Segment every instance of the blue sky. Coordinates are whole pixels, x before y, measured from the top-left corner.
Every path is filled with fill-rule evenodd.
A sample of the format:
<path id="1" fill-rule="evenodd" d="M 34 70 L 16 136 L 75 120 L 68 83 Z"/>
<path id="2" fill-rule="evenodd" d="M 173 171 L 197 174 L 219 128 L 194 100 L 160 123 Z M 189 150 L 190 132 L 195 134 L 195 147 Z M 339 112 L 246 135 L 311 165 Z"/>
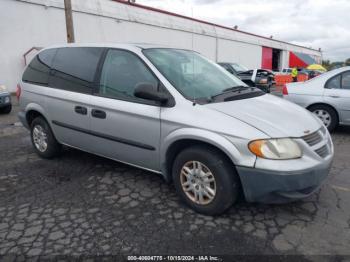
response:
<path id="1" fill-rule="evenodd" d="M 305 46 L 323 50 L 324 59 L 329 59 L 332 61 L 342 61 L 350 57 L 350 0 L 258 0 L 148 0 L 136 0 L 137 3 L 155 7 L 189 16 L 197 18 L 232 27 L 236 25 L 241 30 L 266 36 L 272 36 L 276 39 L 286 41 Z"/>

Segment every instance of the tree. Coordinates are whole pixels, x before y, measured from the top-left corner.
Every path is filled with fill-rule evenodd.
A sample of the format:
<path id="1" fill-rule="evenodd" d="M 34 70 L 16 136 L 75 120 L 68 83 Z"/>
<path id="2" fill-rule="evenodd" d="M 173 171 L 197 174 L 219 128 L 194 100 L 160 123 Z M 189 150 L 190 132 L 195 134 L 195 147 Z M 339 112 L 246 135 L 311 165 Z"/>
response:
<path id="1" fill-rule="evenodd" d="M 345 64 L 346 66 L 350 66 L 350 58 L 349 58 L 345 60 Z"/>
<path id="2" fill-rule="evenodd" d="M 326 68 L 328 71 L 330 67 L 330 64 L 331 66 L 330 60 L 322 60 L 322 66 Z"/>
<path id="3" fill-rule="evenodd" d="M 333 70 L 331 69 L 336 69 L 344 66 L 345 65 L 344 62 L 338 62 L 340 61 L 336 62 L 332 62 L 330 65 L 330 69 Z"/>

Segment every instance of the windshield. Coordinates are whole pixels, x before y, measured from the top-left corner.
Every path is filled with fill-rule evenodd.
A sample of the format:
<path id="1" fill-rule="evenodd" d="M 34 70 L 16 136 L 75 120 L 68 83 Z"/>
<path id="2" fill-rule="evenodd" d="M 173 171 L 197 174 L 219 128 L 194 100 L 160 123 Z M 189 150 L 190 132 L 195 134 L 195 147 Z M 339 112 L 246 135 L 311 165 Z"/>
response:
<path id="1" fill-rule="evenodd" d="M 224 69 L 193 51 L 173 49 L 159 48 L 147 49 L 143 51 L 145 55 L 157 68 L 172 85 L 185 97 L 191 100 L 194 99 L 208 99 L 215 95 L 222 93 L 226 90 L 245 85 L 242 81 L 229 73 Z"/>
<path id="2" fill-rule="evenodd" d="M 231 63 L 231 65 L 234 69 L 235 71 L 240 72 L 248 71 L 249 69 L 246 67 L 242 65 L 235 63 Z"/>

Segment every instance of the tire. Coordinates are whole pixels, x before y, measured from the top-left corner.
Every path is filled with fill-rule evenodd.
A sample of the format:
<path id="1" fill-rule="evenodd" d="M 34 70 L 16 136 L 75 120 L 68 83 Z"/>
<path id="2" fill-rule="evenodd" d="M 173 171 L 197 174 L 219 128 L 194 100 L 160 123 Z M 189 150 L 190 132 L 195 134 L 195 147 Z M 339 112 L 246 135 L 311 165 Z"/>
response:
<path id="1" fill-rule="evenodd" d="M 338 125 L 339 123 L 338 115 L 334 109 L 326 105 L 314 105 L 309 108 L 309 112 L 310 111 L 314 114 L 320 118 L 330 132 L 334 131 Z M 329 119 L 329 125 L 328 122 L 326 119 Z"/>
<path id="2" fill-rule="evenodd" d="M 190 207 L 197 212 L 207 215 L 217 215 L 222 213 L 235 203 L 238 199 L 240 188 L 240 183 L 236 172 L 231 162 L 219 151 L 213 148 L 206 146 L 194 146 L 184 150 L 178 154 L 173 164 L 172 174 L 175 187 L 178 194 L 183 201 Z M 192 164 L 192 170 L 197 170 L 193 163 L 196 163 L 198 168 L 198 163 L 203 164 L 201 174 L 212 174 L 202 180 L 198 179 L 199 183 L 205 183 L 202 181 L 208 181 L 213 178 L 215 182 L 210 183 L 209 187 L 214 188 L 215 186 L 215 194 L 211 194 L 212 198 L 211 200 L 207 196 L 202 194 L 202 203 L 199 203 L 199 197 L 195 198 L 194 195 L 194 191 L 185 192 L 183 185 L 184 185 L 191 180 L 181 172 L 185 166 L 189 169 Z M 205 185 L 200 186 L 191 182 L 191 186 L 196 185 L 197 189 L 207 191 Z M 192 189 L 195 190 L 194 186 Z M 191 187 L 186 187 L 187 189 Z"/>
<path id="3" fill-rule="evenodd" d="M 0 109 L 0 112 L 5 114 L 9 114 L 10 113 L 12 109 L 12 105 L 8 105 L 4 107 L 5 108 Z"/>
<path id="4" fill-rule="evenodd" d="M 59 155 L 62 146 L 59 144 L 53 134 L 51 129 L 46 120 L 42 117 L 37 117 L 32 121 L 31 126 L 31 140 L 34 148 L 37 154 L 41 157 L 47 159 L 49 159 Z M 46 146 L 45 148 L 45 143 L 36 142 L 35 139 L 40 137 L 46 142 Z M 35 135 L 35 134 L 39 134 L 40 135 Z"/>

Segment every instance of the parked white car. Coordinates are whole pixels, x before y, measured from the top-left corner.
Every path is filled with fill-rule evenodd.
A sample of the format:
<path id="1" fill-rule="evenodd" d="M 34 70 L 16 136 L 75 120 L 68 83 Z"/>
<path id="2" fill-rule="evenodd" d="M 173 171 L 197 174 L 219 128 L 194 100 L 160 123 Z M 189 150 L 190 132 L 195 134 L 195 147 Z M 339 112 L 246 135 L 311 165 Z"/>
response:
<path id="1" fill-rule="evenodd" d="M 284 74 L 291 74 L 292 70 L 292 68 L 285 68 L 283 69 L 282 69 L 281 73 Z"/>
<path id="2" fill-rule="evenodd" d="M 319 117 L 327 128 L 331 131 L 335 129 L 339 125 L 350 125 L 350 67 L 344 67 L 323 74 L 317 77 L 305 82 L 290 83 L 285 85 L 283 89 L 283 97 L 288 100 L 293 102 L 309 110 Z"/>

